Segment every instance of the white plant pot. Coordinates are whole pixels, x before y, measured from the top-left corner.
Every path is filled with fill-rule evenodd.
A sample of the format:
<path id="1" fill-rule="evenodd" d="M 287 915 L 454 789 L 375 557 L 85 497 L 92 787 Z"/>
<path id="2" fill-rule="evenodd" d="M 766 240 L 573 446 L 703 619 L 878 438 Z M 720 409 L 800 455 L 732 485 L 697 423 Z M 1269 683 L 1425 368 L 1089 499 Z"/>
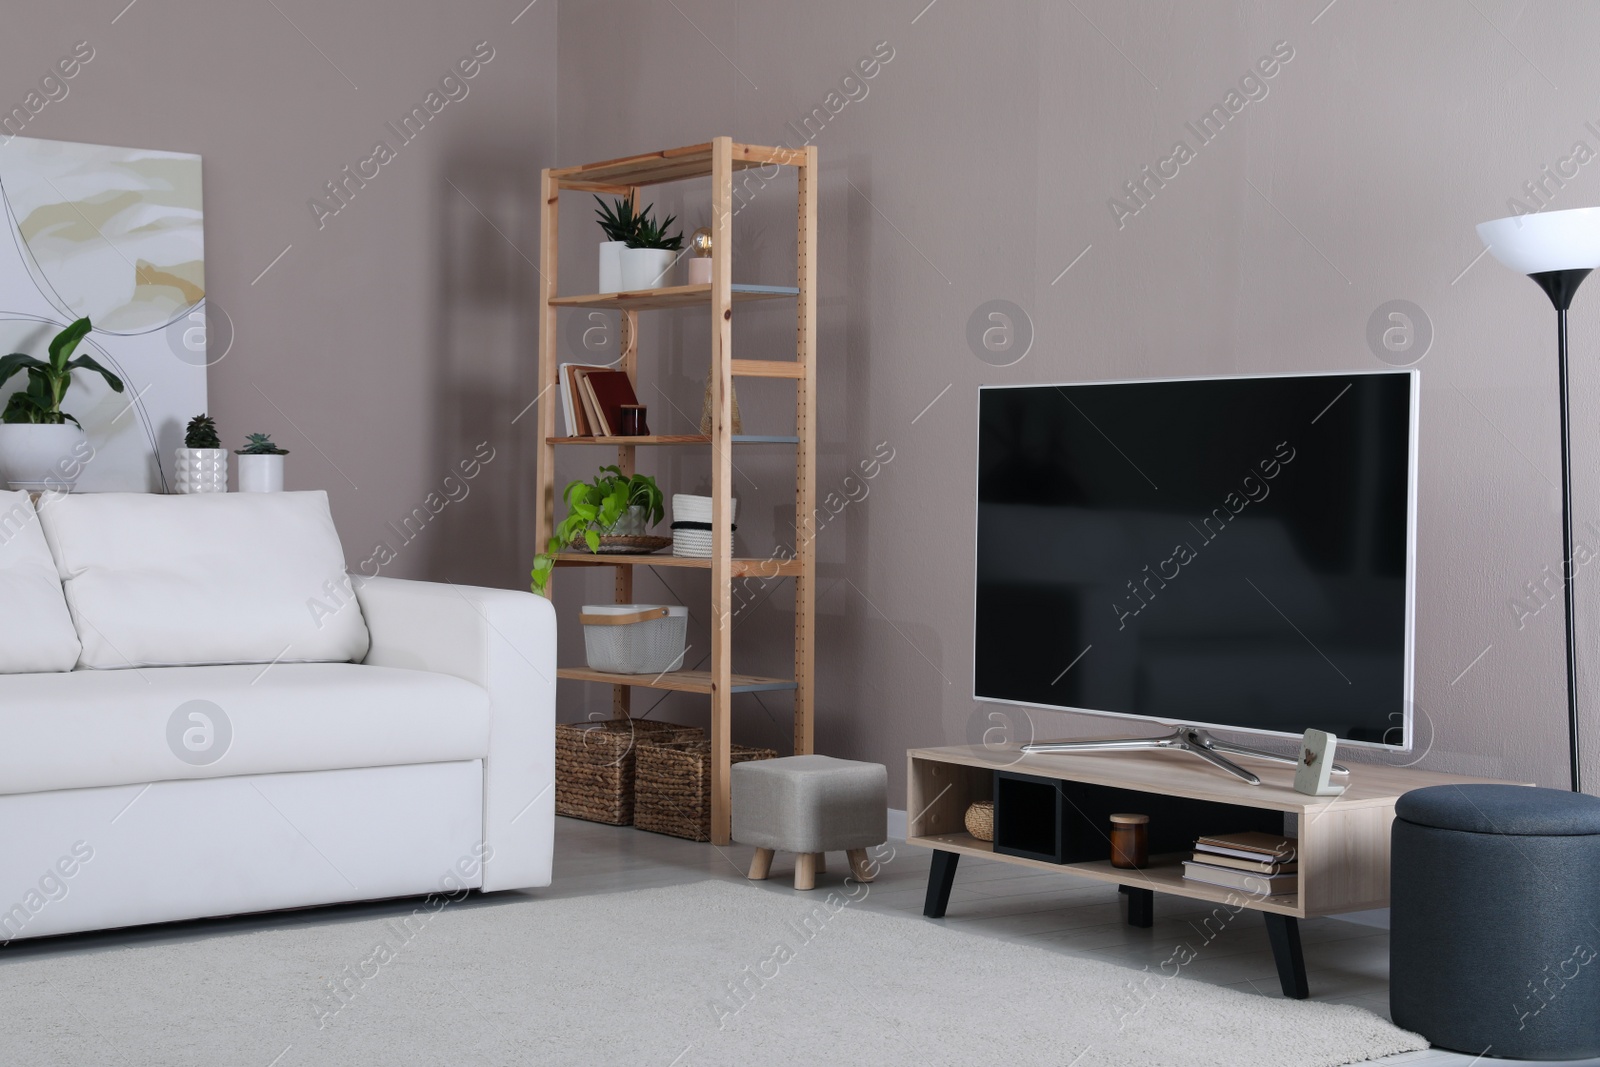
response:
<path id="1" fill-rule="evenodd" d="M 607 241 L 599 244 L 599 264 L 597 293 L 612 293 L 622 290 L 622 253 L 627 244 L 622 241 Z"/>
<path id="2" fill-rule="evenodd" d="M 13 490 L 70 492 L 92 454 L 82 429 L 69 423 L 56 425 L 26 424 L 0 424 L 0 476 Z"/>
<path id="3" fill-rule="evenodd" d="M 257 455 L 241 454 L 239 460 L 239 492 L 283 492 L 284 456 L 271 454 Z"/>
<path id="4" fill-rule="evenodd" d="M 180 494 L 213 493 L 223 493 L 227 491 L 228 462 L 228 451 L 222 448 L 204 449 L 183 447 L 176 450 L 176 492 Z"/>
<path id="5" fill-rule="evenodd" d="M 638 248 L 628 248 L 622 249 L 621 258 L 622 288 L 624 292 L 665 287 L 670 285 L 669 277 L 672 266 L 678 254 L 670 249 Z"/>

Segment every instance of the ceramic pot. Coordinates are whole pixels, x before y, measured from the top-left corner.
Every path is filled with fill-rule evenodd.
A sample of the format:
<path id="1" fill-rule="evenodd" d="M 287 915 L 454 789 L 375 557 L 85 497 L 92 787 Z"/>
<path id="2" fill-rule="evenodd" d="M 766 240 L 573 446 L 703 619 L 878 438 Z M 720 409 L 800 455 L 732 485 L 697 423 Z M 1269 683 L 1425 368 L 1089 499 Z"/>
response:
<path id="1" fill-rule="evenodd" d="M 622 241 L 607 241 L 599 244 L 599 264 L 597 293 L 611 293 L 619 291 L 623 288 L 622 277 L 622 253 L 627 244 Z"/>
<path id="2" fill-rule="evenodd" d="M 83 431 L 76 425 L 66 424 L 0 424 L 0 476 L 13 490 L 70 492 L 92 454 Z"/>
<path id="3" fill-rule="evenodd" d="M 622 290 L 631 291 L 666 287 L 670 284 L 669 277 L 672 266 L 678 254 L 671 249 L 637 248 L 623 248 L 621 256 Z"/>
<path id="4" fill-rule="evenodd" d="M 687 260 L 687 284 L 694 285 L 709 285 L 712 280 L 712 262 L 710 258 L 699 257 Z"/>
<path id="5" fill-rule="evenodd" d="M 239 492 L 283 492 L 284 456 L 273 454 L 241 454 L 239 460 Z"/>
<path id="6" fill-rule="evenodd" d="M 228 462 L 228 451 L 222 448 L 206 449 L 184 447 L 176 450 L 176 492 L 180 494 L 211 493 L 222 493 L 227 491 Z"/>

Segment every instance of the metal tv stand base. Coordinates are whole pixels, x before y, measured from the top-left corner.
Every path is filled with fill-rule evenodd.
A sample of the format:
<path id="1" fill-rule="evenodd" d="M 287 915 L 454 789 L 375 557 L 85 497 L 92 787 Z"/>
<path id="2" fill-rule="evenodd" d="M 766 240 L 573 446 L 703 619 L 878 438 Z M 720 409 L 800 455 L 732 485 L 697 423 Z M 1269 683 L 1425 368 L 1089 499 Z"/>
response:
<path id="1" fill-rule="evenodd" d="M 1252 785 L 1260 785 L 1260 778 L 1227 758 L 1222 753 L 1264 760 L 1283 765 L 1298 765 L 1296 757 L 1253 748 L 1217 738 L 1201 728 L 1178 727 L 1168 734 L 1151 737 L 1087 740 L 1063 740 L 1035 742 L 1021 746 L 1021 751 L 1030 754 L 1042 754 L 1072 752 L 1085 753 L 1140 750 L 1171 750 L 1189 753 Z M 1348 775 L 1349 769 L 1335 763 L 1331 768 L 1335 773 Z"/>

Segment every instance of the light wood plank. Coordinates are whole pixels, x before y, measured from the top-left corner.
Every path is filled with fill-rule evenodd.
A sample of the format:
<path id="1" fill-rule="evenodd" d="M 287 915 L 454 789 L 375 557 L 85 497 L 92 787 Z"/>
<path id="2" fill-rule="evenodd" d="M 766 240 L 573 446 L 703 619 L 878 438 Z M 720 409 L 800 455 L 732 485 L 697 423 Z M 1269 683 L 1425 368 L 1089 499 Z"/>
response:
<path id="1" fill-rule="evenodd" d="M 667 672 L 657 675 L 636 675 L 597 671 L 586 667 L 558 668 L 558 678 L 615 685 L 621 684 L 637 687 L 706 694 L 715 692 L 712 673 L 707 671 L 687 671 Z M 795 683 L 791 680 L 762 676 L 730 674 L 724 686 L 725 693 L 793 690 Z"/>
<path id="2" fill-rule="evenodd" d="M 558 553 L 556 560 L 558 566 L 659 567 L 712 570 L 711 559 L 679 557 L 664 554 L 604 555 L 593 554 L 580 550 Z M 771 578 L 793 576 L 801 573 L 800 563 L 793 560 L 779 559 L 733 558 L 730 563 L 732 577 L 754 577 Z"/>
<path id="3" fill-rule="evenodd" d="M 650 185 L 712 175 L 713 171 L 716 141 L 552 170 L 552 175 L 559 184 L 628 186 Z M 797 153 L 794 149 L 734 143 L 730 141 L 726 159 L 730 172 L 766 165 L 798 165 Z"/>
<path id="4" fill-rule="evenodd" d="M 637 396 L 638 311 L 629 309 L 619 315 L 619 368 L 627 374 Z M 618 604 L 633 604 L 633 584 L 634 570 L 630 567 L 617 567 L 613 571 L 614 602 Z M 631 687 L 623 684 L 613 685 L 613 719 L 626 720 L 631 714 Z M 618 444 L 616 464 L 624 477 L 631 477 L 635 472 L 635 447 L 631 444 Z M 637 208 L 637 190 L 630 188 L 627 197 Z"/>
<path id="5" fill-rule="evenodd" d="M 727 845 L 731 840 L 731 762 L 732 514 L 732 374 L 732 139 L 718 136 L 712 143 L 712 180 L 711 219 L 712 241 L 711 324 L 712 442 L 711 446 L 712 490 L 711 672 L 712 676 L 711 741 L 711 838 L 715 845 Z"/>
<path id="6" fill-rule="evenodd" d="M 554 508 L 555 448 L 550 442 L 555 430 L 557 409 L 560 403 L 557 390 L 556 317 L 548 302 L 556 294 L 558 223 L 558 191 L 548 168 L 541 175 L 540 300 L 538 311 L 539 352 L 538 444 L 535 477 L 535 552 L 543 552 L 554 529 Z M 545 592 L 553 595 L 554 575 Z"/>
<path id="7" fill-rule="evenodd" d="M 794 589 L 794 674 L 797 684 L 793 713 L 794 753 L 803 754 L 814 752 L 814 699 L 816 562 L 814 517 L 816 510 L 816 417 L 817 395 L 816 338 L 818 183 L 817 148 L 808 144 L 797 177 L 797 275 L 796 363 L 803 368 L 803 376 L 797 380 L 796 415 L 796 558 L 802 568 Z"/>
<path id="8" fill-rule="evenodd" d="M 705 306 L 713 301 L 713 289 L 711 285 L 684 285 L 604 294 L 586 294 L 567 296 L 551 296 L 546 300 L 550 306 L 592 308 L 606 310 L 655 310 Z M 795 293 L 784 288 L 764 287 L 731 289 L 731 299 L 736 302 L 795 298 Z"/>
<path id="9" fill-rule="evenodd" d="M 732 373 L 736 377 L 794 379 L 805 378 L 806 368 L 804 363 L 793 361 L 776 361 L 738 359 L 733 360 Z"/>

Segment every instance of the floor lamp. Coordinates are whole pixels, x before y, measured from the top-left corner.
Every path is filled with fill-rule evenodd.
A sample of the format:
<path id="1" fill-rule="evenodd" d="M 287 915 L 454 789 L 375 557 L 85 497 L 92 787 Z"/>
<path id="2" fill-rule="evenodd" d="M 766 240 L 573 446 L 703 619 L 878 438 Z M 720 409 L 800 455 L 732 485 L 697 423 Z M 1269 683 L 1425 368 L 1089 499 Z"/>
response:
<path id="1" fill-rule="evenodd" d="M 1600 206 L 1515 216 L 1478 224 L 1477 233 L 1494 257 L 1507 266 L 1529 276 L 1549 297 L 1557 313 L 1563 541 L 1563 584 L 1565 607 L 1565 642 L 1571 781 L 1572 791 L 1581 791 L 1581 763 L 1577 689 L 1574 540 L 1571 504 L 1571 480 L 1567 310 L 1583 279 L 1600 264 Z"/>

